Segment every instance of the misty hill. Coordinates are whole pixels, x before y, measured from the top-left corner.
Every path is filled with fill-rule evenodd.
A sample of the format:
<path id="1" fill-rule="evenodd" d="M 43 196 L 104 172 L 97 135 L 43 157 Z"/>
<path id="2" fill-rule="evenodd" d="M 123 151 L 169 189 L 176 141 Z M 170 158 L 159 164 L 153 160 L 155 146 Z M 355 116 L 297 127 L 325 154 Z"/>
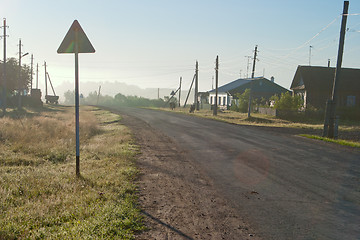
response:
<path id="1" fill-rule="evenodd" d="M 84 96 L 88 96 L 89 93 L 94 91 L 98 92 L 100 85 L 101 89 L 100 91 L 101 95 L 105 95 L 114 96 L 119 93 L 120 93 L 126 96 L 135 96 L 142 97 L 150 99 L 158 99 L 158 88 L 149 88 L 143 89 L 135 85 L 129 85 L 125 83 L 117 82 L 86 82 L 84 83 L 80 83 L 79 90 Z M 65 82 L 55 87 L 56 94 L 60 97 L 60 102 L 64 102 L 64 93 L 69 90 L 72 91 L 74 90 L 74 82 Z M 177 90 L 175 89 L 160 88 L 159 94 L 160 98 L 164 98 L 164 96 L 169 96 L 171 92 Z M 181 91 L 181 104 L 183 104 L 185 100 L 188 93 L 188 89 Z M 193 103 L 194 96 L 192 91 L 189 97 L 188 103 Z"/>

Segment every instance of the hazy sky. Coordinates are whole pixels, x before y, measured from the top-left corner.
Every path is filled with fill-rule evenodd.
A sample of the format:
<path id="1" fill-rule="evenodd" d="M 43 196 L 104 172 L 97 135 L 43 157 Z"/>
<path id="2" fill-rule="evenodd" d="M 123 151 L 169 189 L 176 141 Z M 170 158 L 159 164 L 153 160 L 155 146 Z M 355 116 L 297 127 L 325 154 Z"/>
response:
<path id="1" fill-rule="evenodd" d="M 254 46 L 258 45 L 258 59 L 255 76 L 275 77 L 275 82 L 289 89 L 297 65 L 309 65 L 309 50 L 312 45 L 311 66 L 327 66 L 328 58 L 335 67 L 337 53 L 343 0 L 304 0 L 300 1 L 286 0 L 167 0 L 70 0 L 55 1 L 43 0 L 0 0 L 0 18 L 7 18 L 7 53 L 7 57 L 17 57 L 19 37 L 22 39 L 23 51 L 34 55 L 34 62 L 39 64 L 39 81 L 42 88 L 44 80 L 43 61 L 47 61 L 48 71 L 55 86 L 67 81 L 74 82 L 74 54 L 57 54 L 57 50 L 66 33 L 74 20 L 78 20 L 96 50 L 95 54 L 80 54 L 80 87 L 88 81 L 118 81 L 143 87 L 178 88 L 179 76 L 183 77 L 183 89 L 188 89 L 194 73 L 195 61 L 199 60 L 199 90 L 204 91 L 211 90 L 216 55 L 219 55 L 220 62 L 219 73 L 219 84 L 223 85 L 240 77 L 246 77 L 248 59 L 244 56 L 253 56 Z M 360 0 L 352 0 L 349 5 L 348 30 L 346 37 L 343 67 L 360 68 Z M 0 41 L 0 57 L 3 58 L 3 41 Z M 30 55 L 22 59 L 23 63 L 30 64 Z M 251 75 L 252 63 L 248 74 Z M 106 94 L 106 88 L 101 92 Z"/>

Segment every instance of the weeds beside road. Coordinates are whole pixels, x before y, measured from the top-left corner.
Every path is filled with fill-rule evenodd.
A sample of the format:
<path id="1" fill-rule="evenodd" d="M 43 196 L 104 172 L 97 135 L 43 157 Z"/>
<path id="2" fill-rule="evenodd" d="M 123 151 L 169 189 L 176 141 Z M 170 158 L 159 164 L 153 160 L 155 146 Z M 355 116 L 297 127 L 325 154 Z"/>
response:
<path id="1" fill-rule="evenodd" d="M 80 118 L 80 164 L 81 178 L 76 178 L 75 173 L 75 126 L 73 108 L 57 106 L 49 108 L 43 112 L 19 119 L 4 117 L 0 121 L 0 239 L 84 239 L 88 238 L 105 239 L 117 238 L 122 239 L 133 239 L 135 233 L 143 229 L 142 218 L 136 206 L 136 186 L 132 183 L 137 174 L 135 166 L 135 155 L 138 151 L 127 128 L 119 124 L 119 116 L 108 112 L 91 107 L 82 107 Z"/>
<path id="2" fill-rule="evenodd" d="M 275 127 L 277 131 L 288 132 L 295 134 L 305 134 L 321 136 L 323 128 L 323 121 L 319 120 L 308 119 L 307 121 L 294 121 L 286 120 L 266 115 L 256 113 L 252 113 L 250 118 L 247 117 L 247 113 L 242 113 L 231 111 L 218 111 L 217 116 L 213 116 L 213 112 L 209 110 L 204 110 L 196 111 L 193 113 L 189 113 L 189 108 L 181 108 L 183 107 L 172 110 L 168 108 L 157 108 L 158 110 L 169 111 L 186 114 L 193 115 L 199 117 L 207 118 L 225 122 L 235 124 L 253 126 L 270 128 L 274 129 Z M 343 121 L 342 122 L 340 118 L 339 129 L 339 139 L 355 142 L 360 142 L 360 121 Z"/>

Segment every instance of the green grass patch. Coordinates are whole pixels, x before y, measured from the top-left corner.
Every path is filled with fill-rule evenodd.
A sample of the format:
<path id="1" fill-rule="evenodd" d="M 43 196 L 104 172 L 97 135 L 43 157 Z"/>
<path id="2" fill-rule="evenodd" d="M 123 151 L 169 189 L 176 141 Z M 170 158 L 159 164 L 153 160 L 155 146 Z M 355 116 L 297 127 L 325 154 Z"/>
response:
<path id="1" fill-rule="evenodd" d="M 119 123 L 119 116 L 108 112 L 89 107 L 82 107 L 80 111 L 80 167 L 81 177 L 75 177 L 75 132 L 73 108 L 57 106 L 53 111 L 46 111 L 30 118 L 23 116 L 21 120 L 6 118 L 0 120 L 0 239 L 134 239 L 136 233 L 144 229 L 141 213 L 137 207 L 136 186 L 134 182 L 138 172 L 135 166 L 135 158 L 139 148 L 134 143 L 128 129 Z"/>
<path id="2" fill-rule="evenodd" d="M 360 148 L 360 142 L 356 142 L 344 140 L 338 139 L 334 139 L 323 137 L 318 136 L 314 135 L 304 134 L 300 134 L 300 136 L 301 136 L 313 139 L 329 142 L 338 144 L 346 146 L 357 147 L 355 148 Z"/>

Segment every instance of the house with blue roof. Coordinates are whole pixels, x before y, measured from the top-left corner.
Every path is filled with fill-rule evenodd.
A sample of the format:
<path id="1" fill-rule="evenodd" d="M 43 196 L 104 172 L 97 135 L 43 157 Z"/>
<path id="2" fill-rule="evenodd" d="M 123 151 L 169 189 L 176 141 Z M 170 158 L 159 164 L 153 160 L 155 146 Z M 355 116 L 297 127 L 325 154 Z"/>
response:
<path id="1" fill-rule="evenodd" d="M 258 77 L 256 78 L 238 79 L 222 86 L 218 88 L 218 97 L 219 98 L 215 99 L 216 91 L 215 89 L 209 91 L 209 101 L 210 105 L 214 105 L 216 100 L 219 108 L 226 108 L 230 107 L 233 99 L 236 99 L 236 94 L 240 93 L 241 94 L 247 89 L 252 89 L 252 95 L 253 99 L 259 99 L 263 98 L 268 100 L 274 95 L 281 95 L 281 93 L 291 92 L 290 91 L 279 85 L 275 83 L 273 77 L 269 80 L 263 77 Z"/>

